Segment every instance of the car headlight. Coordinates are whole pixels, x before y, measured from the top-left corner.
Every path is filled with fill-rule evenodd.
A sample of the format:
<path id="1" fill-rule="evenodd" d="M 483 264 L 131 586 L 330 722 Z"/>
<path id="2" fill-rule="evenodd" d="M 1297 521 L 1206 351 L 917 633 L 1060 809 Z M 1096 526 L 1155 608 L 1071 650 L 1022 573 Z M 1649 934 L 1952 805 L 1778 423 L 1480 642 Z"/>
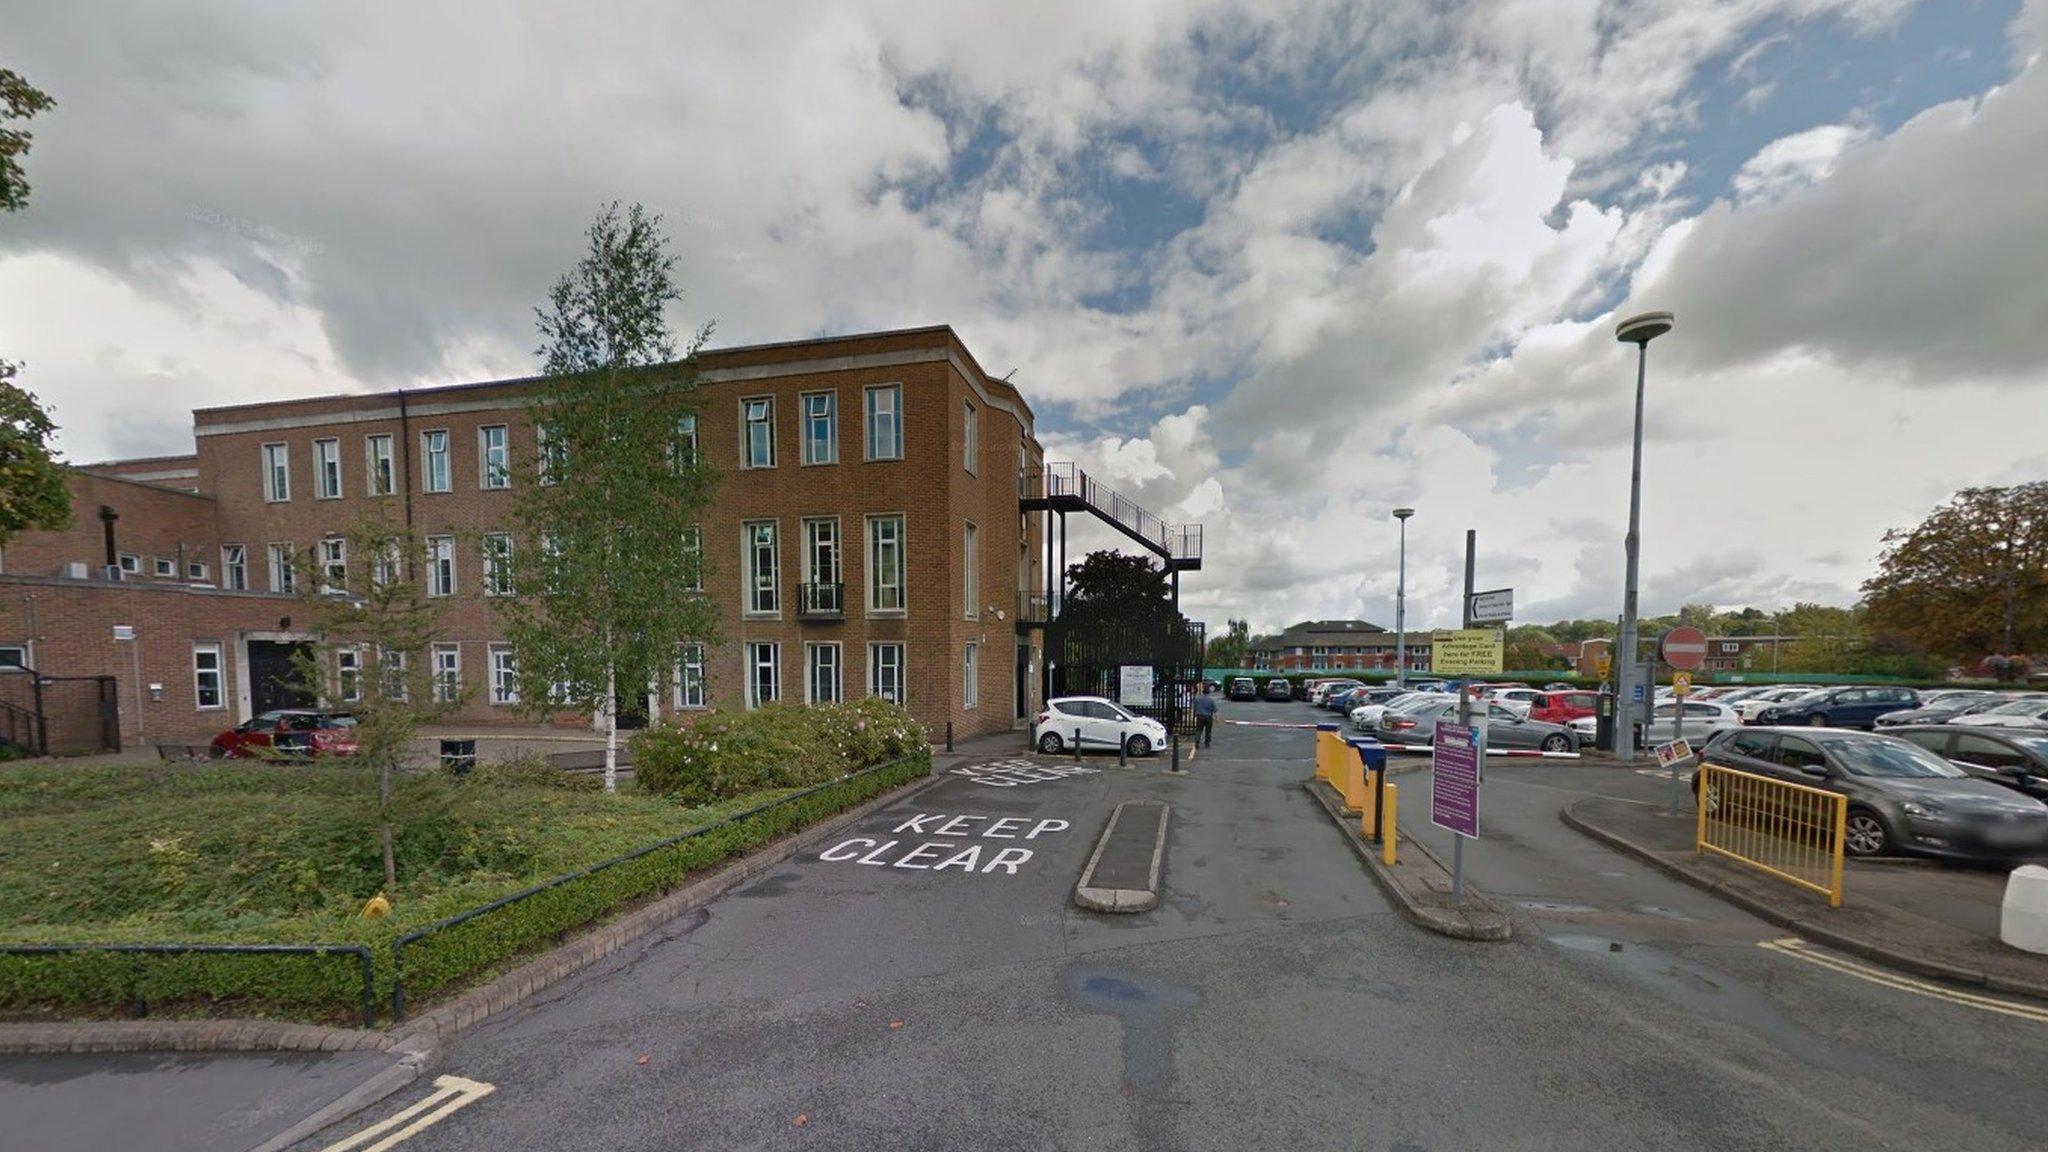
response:
<path id="1" fill-rule="evenodd" d="M 1902 803 L 1901 807 L 1908 814 L 1915 817 L 1926 819 L 1939 819 L 1945 815 L 1944 809 L 1931 803 L 1907 801 Z"/>

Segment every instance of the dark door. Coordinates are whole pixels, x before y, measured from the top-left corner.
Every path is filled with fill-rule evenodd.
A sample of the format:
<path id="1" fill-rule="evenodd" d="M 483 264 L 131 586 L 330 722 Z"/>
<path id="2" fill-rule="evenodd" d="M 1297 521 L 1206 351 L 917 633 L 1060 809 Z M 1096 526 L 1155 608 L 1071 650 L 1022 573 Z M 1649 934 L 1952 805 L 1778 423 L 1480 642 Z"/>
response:
<path id="1" fill-rule="evenodd" d="M 632 695 L 615 695 L 614 706 L 617 718 L 617 727 L 623 730 L 631 729 L 635 730 L 645 728 L 649 721 L 648 701 L 646 693 Z"/>
<path id="2" fill-rule="evenodd" d="M 258 714 L 278 709 L 310 707 L 314 702 L 313 696 L 300 685 L 298 671 L 294 663 L 294 653 L 310 650 L 307 644 L 256 640 L 249 640 L 247 644 L 251 690 L 251 713 Z"/>
<path id="3" fill-rule="evenodd" d="M 1029 697 L 1030 650 L 1027 645 L 1018 644 L 1016 652 L 1015 693 L 1015 719 L 1024 720 L 1030 716 Z"/>

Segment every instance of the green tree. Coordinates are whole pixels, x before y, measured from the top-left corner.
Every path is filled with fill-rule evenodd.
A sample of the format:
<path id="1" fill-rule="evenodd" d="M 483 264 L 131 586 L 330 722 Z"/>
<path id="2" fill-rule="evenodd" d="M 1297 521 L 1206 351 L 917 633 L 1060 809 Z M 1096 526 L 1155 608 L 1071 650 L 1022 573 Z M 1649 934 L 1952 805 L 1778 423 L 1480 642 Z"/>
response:
<path id="1" fill-rule="evenodd" d="M 56 426 L 35 396 L 12 383 L 19 370 L 16 365 L 0 359 L 0 545 L 22 531 L 32 529 L 61 530 L 71 523 L 71 505 L 64 468 L 55 458 L 49 443 Z"/>
<path id="2" fill-rule="evenodd" d="M 2026 652 L 2048 646 L 2048 481 L 2002 488 L 1986 487 L 1964 489 L 1912 529 L 1887 531 L 1877 573 L 1863 584 L 1873 628 L 1902 638 L 1926 650 L 1969 663 L 1986 654 Z"/>
<path id="3" fill-rule="evenodd" d="M 1167 574 L 1144 556 L 1105 550 L 1092 552 L 1067 568 L 1067 595 L 1061 612 L 1088 619 L 1162 620 L 1174 618 L 1171 589 Z"/>
<path id="4" fill-rule="evenodd" d="M 718 617 L 705 598 L 685 591 L 701 586 L 704 568 L 699 525 L 717 478 L 696 452 L 696 355 L 711 334 L 707 325 L 680 356 L 664 315 L 667 304 L 680 299 L 658 220 L 636 203 L 622 216 L 615 203 L 601 212 L 589 229 L 587 254 L 551 290 L 546 308 L 537 309 L 544 371 L 531 411 L 544 450 L 514 468 L 524 479 L 516 542 L 507 563 L 513 595 L 495 598 L 515 650 L 521 705 L 541 716 L 564 707 L 603 718 L 606 734 L 605 789 L 615 791 L 621 692 L 636 700 L 672 676 L 682 645 L 714 640 Z"/>
<path id="5" fill-rule="evenodd" d="M 1857 653 L 1866 646 L 1866 634 L 1860 614 L 1854 609 L 1833 607 L 1810 602 L 1799 602 L 1780 615 L 1782 633 L 1789 638 L 1778 653 L 1779 671 L 1850 674 L 1854 672 L 1853 664 Z"/>
<path id="6" fill-rule="evenodd" d="M 343 535 L 342 572 L 329 571 L 330 558 L 317 549 L 297 563 L 296 583 L 307 625 L 317 640 L 294 654 L 294 678 L 309 697 L 348 711 L 355 719 L 353 753 L 322 761 L 328 765 L 366 769 L 376 774 L 379 843 L 387 888 L 396 891 L 397 878 L 394 836 L 433 783 L 397 777 L 411 754 L 419 726 L 446 717 L 467 698 L 460 682 L 437 681 L 432 666 L 432 647 L 441 634 L 442 601 L 428 596 L 422 579 L 426 565 L 419 538 L 404 526 L 392 523 L 380 507 Z"/>
<path id="7" fill-rule="evenodd" d="M 1249 638 L 1248 621 L 1233 618 L 1227 620 L 1225 634 L 1208 639 L 1204 662 L 1206 667 L 1230 669 L 1245 668 L 1248 656 Z"/>
<path id="8" fill-rule="evenodd" d="M 1518 670 L 1561 669 L 1571 667 L 1571 661 L 1564 657 L 1548 655 L 1543 649 L 1547 645 L 1562 643 L 1552 631 L 1539 626 L 1523 625 L 1508 628 L 1505 637 L 1504 663 L 1507 668 Z"/>
<path id="9" fill-rule="evenodd" d="M 55 101 L 45 93 L 32 86 L 20 75 L 10 70 L 0 68 L 0 211 L 18 211 L 26 205 L 29 188 L 20 160 L 31 148 L 32 134 L 25 129 L 5 126 L 7 121 L 24 121 L 55 106 Z"/>

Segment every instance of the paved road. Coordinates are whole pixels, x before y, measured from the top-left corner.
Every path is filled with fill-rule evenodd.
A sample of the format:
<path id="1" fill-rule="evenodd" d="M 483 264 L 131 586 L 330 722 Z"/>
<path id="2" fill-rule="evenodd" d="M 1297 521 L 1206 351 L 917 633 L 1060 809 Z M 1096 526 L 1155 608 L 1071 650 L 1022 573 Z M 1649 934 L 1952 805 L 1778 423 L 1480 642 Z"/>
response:
<path id="1" fill-rule="evenodd" d="M 497 1087 L 404 1141 L 401 1152 L 503 1149 L 959 1148 L 1627 1149 L 2042 1148 L 2048 1026 L 1886 986 L 1757 947 L 1780 933 L 1582 839 L 1555 818 L 1573 790 L 1661 792 L 1624 770 L 1540 763 L 1492 769 L 1474 878 L 1522 908 L 1515 942 L 1476 946 L 1427 935 L 1391 911 L 1300 787 L 1311 739 L 1305 732 L 1224 725 L 1187 780 L 1091 759 L 1095 772 L 1003 787 L 955 778 L 868 820 L 842 842 L 788 862 L 671 929 L 456 1042 L 437 1069 Z M 1175 803 L 1162 908 L 1120 919 L 1075 910 L 1068 893 L 1112 805 L 1136 796 Z M 1236 705 L 1226 717 L 1296 721 L 1314 717 L 1303 705 Z M 423 1095 L 426 1085 L 305 1147 L 315 1149 Z"/>

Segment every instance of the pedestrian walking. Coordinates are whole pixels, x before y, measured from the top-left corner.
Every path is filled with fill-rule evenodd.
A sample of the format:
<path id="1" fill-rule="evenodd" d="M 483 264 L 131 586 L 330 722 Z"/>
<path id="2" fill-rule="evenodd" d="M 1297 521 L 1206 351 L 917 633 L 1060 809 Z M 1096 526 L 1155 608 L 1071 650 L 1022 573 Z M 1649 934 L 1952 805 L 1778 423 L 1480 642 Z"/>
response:
<path id="1" fill-rule="evenodd" d="M 1204 684 L 1193 702 L 1193 709 L 1196 725 L 1196 739 L 1197 747 L 1207 747 L 1212 743 L 1214 721 L 1218 710 L 1218 704 L 1208 685 Z"/>

